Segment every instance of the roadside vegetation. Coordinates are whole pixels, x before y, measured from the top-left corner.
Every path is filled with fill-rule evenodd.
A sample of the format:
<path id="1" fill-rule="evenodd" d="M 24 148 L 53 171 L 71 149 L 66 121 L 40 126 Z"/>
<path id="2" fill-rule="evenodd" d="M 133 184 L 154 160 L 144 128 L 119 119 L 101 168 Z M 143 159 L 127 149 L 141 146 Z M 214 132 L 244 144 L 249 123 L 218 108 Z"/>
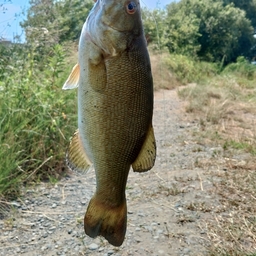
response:
<path id="1" fill-rule="evenodd" d="M 256 255 L 254 244 L 245 244 L 246 236 L 256 243 L 256 127 L 256 65 L 251 64 L 256 55 L 256 39 L 252 36 L 256 27 L 256 0 L 245 1 L 211 0 L 207 1 L 193 0 L 182 0 L 168 4 L 164 10 L 143 10 L 143 19 L 150 52 L 155 85 L 155 89 L 177 89 L 180 97 L 187 102 L 186 111 L 196 118 L 200 126 L 200 132 L 194 134 L 200 143 L 210 143 L 214 145 L 221 145 L 224 151 L 223 157 L 230 172 L 218 176 L 220 181 L 216 183 L 216 192 L 223 198 L 223 205 L 232 209 L 233 219 L 217 219 L 217 224 L 209 223 L 209 237 L 213 242 L 210 255 Z M 76 104 L 76 90 L 62 92 L 62 86 L 76 60 L 77 50 L 77 43 L 82 25 L 94 1 L 51 1 L 31 1 L 26 20 L 21 24 L 26 34 L 26 44 L 0 45 L 0 201 L 11 200 L 19 196 L 22 186 L 46 180 L 58 179 L 65 174 L 65 151 L 70 138 L 77 127 Z M 247 154 L 247 160 L 239 165 L 233 163 L 232 157 L 238 154 Z"/>

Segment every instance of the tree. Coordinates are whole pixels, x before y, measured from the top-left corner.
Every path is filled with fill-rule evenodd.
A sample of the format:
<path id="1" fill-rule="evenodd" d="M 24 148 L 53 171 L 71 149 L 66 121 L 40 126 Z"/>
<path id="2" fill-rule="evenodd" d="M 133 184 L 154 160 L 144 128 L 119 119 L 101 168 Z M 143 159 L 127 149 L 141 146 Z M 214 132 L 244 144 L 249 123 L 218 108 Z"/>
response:
<path id="1" fill-rule="evenodd" d="M 31 54 L 33 54 L 37 65 L 43 69 L 47 62 L 43 61 L 46 60 L 54 54 L 55 45 L 64 43 L 65 41 L 76 40 L 79 38 L 83 23 L 84 23 L 89 12 L 93 4 L 93 0 L 58 0 L 60 1 L 52 0 L 30 0 L 30 7 L 27 13 L 27 19 L 20 24 L 25 31 L 27 44 L 32 49 Z"/>
<path id="2" fill-rule="evenodd" d="M 56 7 L 58 15 L 59 23 L 59 29 L 60 27 L 59 36 L 60 42 L 71 40 L 76 40 L 79 38 L 83 24 L 85 21 L 89 13 L 93 6 L 94 2 L 91 0 L 83 0 L 85 1 L 78 0 L 74 0 L 70 1 L 66 0 L 64 0 L 56 2 Z"/>
<path id="3" fill-rule="evenodd" d="M 195 57 L 200 49 L 200 45 L 198 41 L 200 36 L 199 29 L 200 19 L 190 10 L 188 5 L 189 1 L 182 1 L 180 2 L 174 2 L 167 6 L 167 22 L 166 31 L 164 35 L 165 39 L 165 44 L 168 48 L 170 52 L 175 52 L 180 54 L 189 55 Z"/>
<path id="4" fill-rule="evenodd" d="M 227 63 L 236 60 L 237 57 L 241 55 L 248 56 L 253 43 L 253 28 L 249 19 L 247 19 L 244 11 L 234 6 L 234 4 L 224 5 L 223 0 L 210 0 L 206 1 L 200 0 L 181 0 L 180 2 L 174 3 L 167 6 L 167 13 L 169 36 L 167 46 L 171 52 L 187 48 L 190 53 L 194 48 L 198 57 L 204 60 L 217 62 L 223 60 Z M 189 29 L 184 28 L 186 23 Z"/>
<path id="5" fill-rule="evenodd" d="M 25 29 L 26 37 L 27 42 L 33 44 L 42 42 L 47 40 L 47 44 L 52 44 L 61 43 L 65 41 L 72 40 L 76 40 L 79 38 L 83 23 L 84 23 L 93 5 L 93 0 L 72 0 L 74 1 L 66 0 L 30 0 L 30 7 L 27 13 L 27 19 L 21 23 L 21 27 Z"/>
<path id="6" fill-rule="evenodd" d="M 27 44 L 31 49 L 31 54 L 33 54 L 36 61 L 38 65 L 42 66 L 44 62 L 44 58 L 46 58 L 52 54 L 52 50 L 57 43 L 58 45 L 59 39 L 59 29 L 57 15 L 54 3 L 54 0 L 29 0 L 30 6 L 27 12 L 27 19 L 20 23 L 21 27 L 25 30 Z"/>
<path id="7" fill-rule="evenodd" d="M 256 28 L 256 0 L 223 0 L 224 4 L 226 5 L 231 4 L 233 3 L 235 7 L 240 8 L 240 9 L 245 11 L 246 15 L 246 16 L 251 22 L 255 30 Z"/>
<path id="8" fill-rule="evenodd" d="M 165 32 L 166 23 L 165 25 L 166 17 L 166 12 L 167 11 L 158 9 L 150 10 L 146 8 L 142 10 L 142 16 L 144 31 L 146 37 L 149 45 L 151 42 L 158 49 L 163 47 L 164 43 L 162 40 L 164 38 L 163 35 Z"/>

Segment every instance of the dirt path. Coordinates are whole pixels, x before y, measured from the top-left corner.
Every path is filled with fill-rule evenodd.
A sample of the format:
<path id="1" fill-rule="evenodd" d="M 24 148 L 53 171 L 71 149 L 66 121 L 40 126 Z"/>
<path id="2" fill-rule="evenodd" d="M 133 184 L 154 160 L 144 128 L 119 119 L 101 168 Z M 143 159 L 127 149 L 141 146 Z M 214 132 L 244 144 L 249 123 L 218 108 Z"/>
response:
<path id="1" fill-rule="evenodd" d="M 198 130 L 197 121 L 191 122 L 184 112 L 184 103 L 179 100 L 175 90 L 169 91 L 159 91 L 155 93 L 155 103 L 154 124 L 158 149 L 158 157 L 154 168 L 146 173 L 130 173 L 127 186 L 128 214 L 128 222 L 126 238 L 122 246 L 118 248 L 111 246 L 102 238 L 92 239 L 85 235 L 83 229 L 83 218 L 86 208 L 95 188 L 95 177 L 92 171 L 84 175 L 73 173 L 55 185 L 45 184 L 30 188 L 24 188 L 24 194 L 21 200 L 13 203 L 13 211 L 8 217 L 0 221 L 0 255 L 36 255 L 147 255 L 170 255 L 174 256 L 207 255 L 207 249 L 210 244 L 207 234 L 205 221 L 213 216 L 214 211 L 219 205 L 218 199 L 212 192 L 214 188 L 209 173 L 209 167 L 206 171 L 199 163 L 211 158 L 214 152 L 221 149 L 199 145 L 193 136 L 193 132 Z"/>

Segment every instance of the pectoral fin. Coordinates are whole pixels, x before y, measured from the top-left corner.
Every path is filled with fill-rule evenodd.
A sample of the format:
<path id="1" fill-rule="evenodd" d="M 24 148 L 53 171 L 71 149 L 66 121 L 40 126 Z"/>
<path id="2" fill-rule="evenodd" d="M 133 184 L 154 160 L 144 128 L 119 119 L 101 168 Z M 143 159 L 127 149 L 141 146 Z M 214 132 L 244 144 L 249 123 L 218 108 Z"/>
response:
<path id="1" fill-rule="evenodd" d="M 67 165 L 74 171 L 80 171 L 84 172 L 88 170 L 92 164 L 83 147 L 81 139 L 79 135 L 79 134 L 78 130 L 74 135 L 70 143 L 66 157 Z"/>
<path id="2" fill-rule="evenodd" d="M 80 68 L 78 64 L 76 64 L 73 68 L 70 75 L 69 76 L 62 88 L 64 90 L 73 89 L 78 87 L 79 85 Z"/>
<path id="3" fill-rule="evenodd" d="M 153 167 L 155 162 L 156 154 L 156 145 L 155 141 L 154 132 L 152 125 L 151 125 L 148 132 L 143 145 L 140 152 L 138 156 L 132 165 L 133 170 L 136 172 L 143 172 L 147 171 Z"/>

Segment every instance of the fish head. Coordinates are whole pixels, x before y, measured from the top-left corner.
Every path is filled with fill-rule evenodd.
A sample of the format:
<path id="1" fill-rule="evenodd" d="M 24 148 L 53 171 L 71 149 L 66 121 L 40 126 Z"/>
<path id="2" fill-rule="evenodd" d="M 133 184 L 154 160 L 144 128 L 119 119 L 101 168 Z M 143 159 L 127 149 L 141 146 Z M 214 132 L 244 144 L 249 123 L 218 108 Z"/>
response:
<path id="1" fill-rule="evenodd" d="M 141 20 L 140 2 L 137 0 L 117 0 L 98 0 L 99 4 L 104 12 L 105 12 L 101 19 L 103 23 L 115 30 L 119 31 L 120 32 L 131 32 L 137 34 L 140 32 Z"/>
<path id="2" fill-rule="evenodd" d="M 101 49 L 104 55 L 109 56 L 115 56 L 127 49 L 135 38 L 144 35 L 142 24 L 140 4 L 139 0 L 97 0 L 87 19 L 86 24 L 84 28 L 85 32 L 84 34 L 91 39 L 92 42 Z"/>

